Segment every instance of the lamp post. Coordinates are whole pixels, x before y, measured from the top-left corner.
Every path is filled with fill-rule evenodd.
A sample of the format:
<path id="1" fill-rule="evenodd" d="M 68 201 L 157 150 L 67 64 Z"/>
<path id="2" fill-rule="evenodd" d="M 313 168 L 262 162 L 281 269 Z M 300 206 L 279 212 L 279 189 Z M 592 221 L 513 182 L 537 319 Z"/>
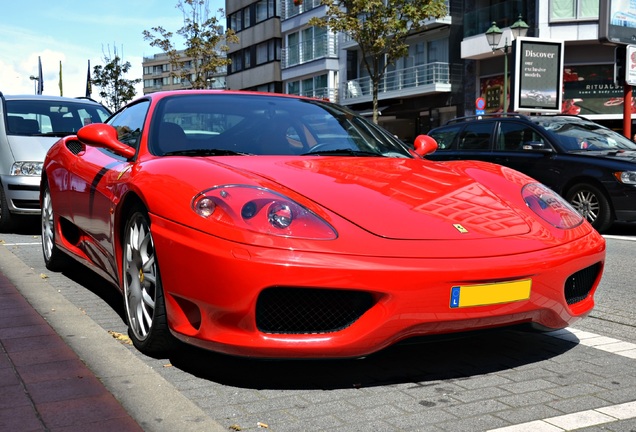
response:
<path id="1" fill-rule="evenodd" d="M 485 33 L 489 45 L 491 46 L 493 53 L 498 49 L 501 49 L 504 53 L 504 75 L 503 84 L 504 106 L 503 112 L 508 113 L 508 50 L 509 48 L 507 36 L 504 40 L 504 47 L 498 47 L 504 32 L 493 22 L 490 28 Z M 517 37 L 522 37 L 526 35 L 529 27 L 522 19 L 521 15 L 519 15 L 518 20 L 510 27 L 511 33 L 511 43 Z"/>
<path id="2" fill-rule="evenodd" d="M 37 94 L 37 84 L 39 80 L 39 77 L 38 77 L 31 75 L 29 78 L 34 81 L 34 94 Z"/>

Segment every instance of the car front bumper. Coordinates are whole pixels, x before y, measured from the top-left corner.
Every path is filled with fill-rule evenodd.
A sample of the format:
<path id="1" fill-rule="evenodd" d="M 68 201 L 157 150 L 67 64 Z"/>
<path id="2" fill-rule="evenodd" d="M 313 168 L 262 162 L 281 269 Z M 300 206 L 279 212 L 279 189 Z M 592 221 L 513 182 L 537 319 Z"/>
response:
<path id="1" fill-rule="evenodd" d="M 449 259 L 344 255 L 266 248 L 232 242 L 158 218 L 152 218 L 152 229 L 171 330 L 180 340 L 211 350 L 233 355 L 274 358 L 339 358 L 364 356 L 410 337 L 450 333 L 532 323 L 540 327 L 554 329 L 566 327 L 589 313 L 594 305 L 593 295 L 600 280 L 605 254 L 604 239 L 594 231 L 582 238 L 562 245 L 528 253 L 475 258 L 466 257 Z M 284 329 L 263 331 L 259 326 L 263 293 L 273 290 L 313 293 L 335 291 L 364 294 L 369 303 L 351 323 L 329 331 Z M 532 282 L 528 299 L 500 302 L 487 300 L 486 304 L 461 307 L 453 307 L 453 290 L 464 286 L 508 289 L 504 282 L 528 280 Z M 583 298 L 570 305 L 566 300 L 566 287 L 580 271 L 596 267 Z M 296 300 L 305 309 L 308 320 L 313 318 L 312 299 Z M 342 306 L 334 302 L 333 310 Z"/>

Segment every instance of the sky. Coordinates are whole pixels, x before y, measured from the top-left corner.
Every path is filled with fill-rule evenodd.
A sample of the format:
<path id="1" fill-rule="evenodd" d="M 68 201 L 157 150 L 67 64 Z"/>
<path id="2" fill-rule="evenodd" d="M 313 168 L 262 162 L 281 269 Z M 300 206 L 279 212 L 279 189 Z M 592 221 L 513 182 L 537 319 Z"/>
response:
<path id="1" fill-rule="evenodd" d="M 176 8 L 178 0 L 111 0 L 107 2 L 91 0 L 30 0 L 26 1 L 3 1 L 0 16 L 0 91 L 6 94 L 35 94 L 37 82 L 29 77 L 38 75 L 38 56 L 42 61 L 43 95 L 59 96 L 60 61 L 62 65 L 62 82 L 63 96 L 76 97 L 85 96 L 89 59 L 91 67 L 105 64 L 104 57 L 114 57 L 114 49 L 124 61 L 130 62 L 131 68 L 125 79 L 142 78 L 142 59 L 162 52 L 144 40 L 142 32 L 158 26 L 174 33 L 173 41 L 178 48 L 183 48 L 183 38 L 175 33 L 183 24 L 183 13 Z M 209 0 L 210 12 L 214 13 L 225 6 L 225 0 Z M 100 100 L 97 87 L 93 86 L 92 98 Z M 137 96 L 142 96 L 143 83 L 136 86 Z M 225 19 L 218 15 L 221 24 L 225 27 Z"/>

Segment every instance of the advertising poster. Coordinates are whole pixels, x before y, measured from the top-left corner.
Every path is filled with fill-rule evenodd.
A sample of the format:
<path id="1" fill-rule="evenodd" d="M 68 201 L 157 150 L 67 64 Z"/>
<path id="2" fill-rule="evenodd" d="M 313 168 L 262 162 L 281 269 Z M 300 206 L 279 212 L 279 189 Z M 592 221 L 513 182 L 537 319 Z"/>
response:
<path id="1" fill-rule="evenodd" d="M 516 43 L 516 53 L 515 57 L 516 71 L 514 106 L 514 111 L 525 112 L 557 113 L 561 111 L 563 62 L 563 42 L 547 41 L 534 38 L 517 38 Z"/>
<path id="2" fill-rule="evenodd" d="M 599 18 L 599 38 L 603 41 L 628 44 L 634 42 L 636 35 L 636 1 L 632 0 L 600 0 L 599 5 L 600 9 Z"/>

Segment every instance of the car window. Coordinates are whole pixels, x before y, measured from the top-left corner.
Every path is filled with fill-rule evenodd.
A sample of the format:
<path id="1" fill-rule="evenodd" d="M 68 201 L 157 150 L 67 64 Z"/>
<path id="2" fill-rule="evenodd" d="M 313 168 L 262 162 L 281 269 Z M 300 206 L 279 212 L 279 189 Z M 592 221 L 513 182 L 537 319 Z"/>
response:
<path id="1" fill-rule="evenodd" d="M 266 97 L 247 94 L 233 94 L 193 95 L 189 96 L 162 98 L 154 112 L 148 141 L 150 152 L 157 155 L 194 154 L 206 153 L 221 155 L 243 154 L 266 155 L 356 155 L 398 157 L 412 157 L 406 145 L 386 131 L 349 110 L 324 101 L 283 97 Z"/>
<path id="2" fill-rule="evenodd" d="M 569 152 L 578 151 L 619 150 L 636 150 L 636 144 L 622 135 L 612 130 L 590 121 L 574 120 L 566 117 L 556 118 L 544 117 L 534 120 L 546 129 L 555 134 L 563 150 Z"/>
<path id="3" fill-rule="evenodd" d="M 149 101 L 145 100 L 139 103 L 129 106 L 116 114 L 107 122 L 117 130 L 119 141 L 132 147 L 138 148 L 139 141 L 144 124 L 145 119 L 149 106 Z"/>
<path id="4" fill-rule="evenodd" d="M 58 100 L 36 99 L 18 100 L 6 99 L 7 113 L 7 134 L 12 135 L 30 136 L 39 135 L 64 136 L 75 133 L 83 126 L 90 123 L 100 123 L 106 120 L 110 114 L 104 107 L 98 104 L 72 100 Z"/>
<path id="5" fill-rule="evenodd" d="M 435 139 L 438 145 L 438 151 L 448 150 L 452 148 L 454 142 L 458 134 L 463 126 L 463 124 L 458 124 L 460 125 L 455 125 L 446 127 L 431 131 L 428 135 Z"/>
<path id="6" fill-rule="evenodd" d="M 458 143 L 458 148 L 461 150 L 483 150 L 485 151 L 490 150 L 490 139 L 492 135 L 493 122 L 487 122 L 475 121 L 466 125 L 460 135 Z"/>
<path id="7" fill-rule="evenodd" d="M 523 151 L 523 145 L 531 142 L 534 143 L 541 143 L 545 144 L 545 141 L 541 135 L 531 126 L 523 123 L 513 122 L 502 122 L 501 123 L 496 145 L 496 150 L 509 151 Z"/>

